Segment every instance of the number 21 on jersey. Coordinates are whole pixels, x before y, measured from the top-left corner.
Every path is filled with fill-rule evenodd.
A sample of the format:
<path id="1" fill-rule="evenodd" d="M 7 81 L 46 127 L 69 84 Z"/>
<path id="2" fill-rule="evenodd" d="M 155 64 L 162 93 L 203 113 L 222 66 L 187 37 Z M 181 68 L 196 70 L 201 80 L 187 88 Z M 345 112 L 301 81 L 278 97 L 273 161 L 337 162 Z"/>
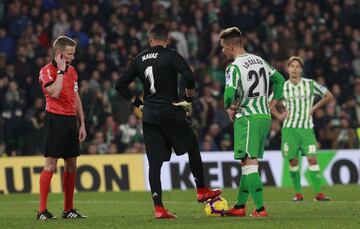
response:
<path id="1" fill-rule="evenodd" d="M 148 78 L 150 83 L 150 90 L 151 94 L 155 94 L 156 92 L 154 78 L 153 72 L 153 68 L 152 66 L 148 66 L 145 71 L 144 74 L 146 79 L 147 78 Z"/>
<path id="2" fill-rule="evenodd" d="M 252 82 L 251 86 L 249 87 L 248 96 L 249 98 L 253 98 L 261 96 L 262 93 L 261 92 L 259 88 L 259 81 L 261 77 L 263 80 L 264 85 L 262 85 L 264 91 L 263 95 L 267 95 L 267 80 L 266 73 L 264 67 L 260 68 L 259 73 L 258 73 L 254 70 L 250 70 L 248 73 L 248 82 Z"/>

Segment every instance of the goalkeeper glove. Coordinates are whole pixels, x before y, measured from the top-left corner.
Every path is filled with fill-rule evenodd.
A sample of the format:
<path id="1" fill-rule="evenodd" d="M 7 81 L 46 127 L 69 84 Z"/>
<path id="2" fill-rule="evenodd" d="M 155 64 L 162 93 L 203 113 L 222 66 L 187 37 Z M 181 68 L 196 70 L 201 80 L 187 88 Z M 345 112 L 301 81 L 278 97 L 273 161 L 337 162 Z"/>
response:
<path id="1" fill-rule="evenodd" d="M 130 101 L 131 103 L 142 111 L 143 111 L 144 104 L 143 101 L 138 98 L 134 96 Z"/>
<path id="2" fill-rule="evenodd" d="M 185 112 L 190 113 L 192 112 L 192 97 L 188 97 L 185 93 L 184 98 L 184 100 L 180 102 L 174 103 L 172 104 L 175 106 L 177 106 L 183 109 Z"/>

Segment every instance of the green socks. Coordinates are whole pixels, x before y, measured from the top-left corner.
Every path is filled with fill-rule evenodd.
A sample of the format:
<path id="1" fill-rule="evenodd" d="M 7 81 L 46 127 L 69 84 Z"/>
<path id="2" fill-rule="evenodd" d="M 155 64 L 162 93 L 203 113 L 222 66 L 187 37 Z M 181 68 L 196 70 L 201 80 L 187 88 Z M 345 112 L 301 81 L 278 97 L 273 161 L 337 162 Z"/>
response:
<path id="1" fill-rule="evenodd" d="M 238 201 L 236 205 L 236 206 L 240 207 L 244 207 L 247 201 L 249 194 L 250 193 L 255 204 L 257 209 L 261 209 L 264 206 L 263 201 L 263 185 L 260 176 L 258 172 L 258 165 L 247 165 L 242 167 L 242 173 L 238 195 Z"/>
<path id="2" fill-rule="evenodd" d="M 301 186 L 301 181 L 299 167 L 298 165 L 296 166 L 291 166 L 289 167 L 291 179 L 296 193 L 302 193 Z"/>
<path id="3" fill-rule="evenodd" d="M 315 193 L 320 193 L 321 185 L 320 172 L 320 168 L 318 164 L 316 165 L 310 165 L 309 168 L 310 176 Z"/>
<path id="4" fill-rule="evenodd" d="M 252 172 L 247 175 L 248 180 L 249 188 L 250 193 L 255 204 L 257 209 L 259 209 L 263 207 L 264 206 L 263 201 L 263 185 L 259 174 L 257 170 L 258 166 L 256 166 L 256 172 Z"/>
<path id="5" fill-rule="evenodd" d="M 247 175 L 242 174 L 240 182 L 240 185 L 237 198 L 237 206 L 241 206 L 246 204 L 249 194 L 249 187 L 247 179 Z"/>

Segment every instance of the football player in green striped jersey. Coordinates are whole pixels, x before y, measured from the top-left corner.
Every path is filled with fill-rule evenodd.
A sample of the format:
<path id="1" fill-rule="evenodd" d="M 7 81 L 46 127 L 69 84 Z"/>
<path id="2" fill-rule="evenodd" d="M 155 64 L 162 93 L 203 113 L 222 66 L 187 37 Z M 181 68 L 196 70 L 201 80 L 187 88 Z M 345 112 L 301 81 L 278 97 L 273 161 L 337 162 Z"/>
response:
<path id="1" fill-rule="evenodd" d="M 222 51 L 228 58 L 234 61 L 226 68 L 226 83 L 224 95 L 224 105 L 234 123 L 234 158 L 241 161 L 242 173 L 238 195 L 238 199 L 236 205 L 227 212 L 227 216 L 245 216 L 245 206 L 250 192 L 257 209 L 252 212 L 251 216 L 256 217 L 263 217 L 267 216 L 263 201 L 263 185 L 258 170 L 258 159 L 263 157 L 265 141 L 271 125 L 271 119 L 270 108 L 276 105 L 278 100 L 282 98 L 283 85 L 285 81 L 281 74 L 260 57 L 246 52 L 243 46 L 243 41 L 241 31 L 236 27 L 232 27 L 221 32 L 220 36 Z M 274 96 L 269 106 L 268 100 L 269 94 L 269 83 L 270 79 L 274 84 Z"/>
<path id="2" fill-rule="evenodd" d="M 327 89 L 311 79 L 301 77 L 304 65 L 303 61 L 300 57 L 294 56 L 289 58 L 287 65 L 288 67 L 289 80 L 285 81 L 283 95 L 286 112 L 281 114 L 275 109 L 272 110 L 273 115 L 283 121 L 282 132 L 282 144 L 281 148 L 284 158 L 290 162 L 290 173 L 294 188 L 296 193 L 293 201 L 301 201 L 304 199 L 301 187 L 299 160 L 299 155 L 306 156 L 309 164 L 309 169 L 312 185 L 316 194 L 314 200 L 317 201 L 331 200 L 321 192 L 321 188 L 320 169 L 317 160 L 317 143 L 314 132 L 312 114 L 318 109 L 332 100 L 333 96 Z M 314 105 L 313 105 L 315 96 L 319 96 L 322 98 Z"/>

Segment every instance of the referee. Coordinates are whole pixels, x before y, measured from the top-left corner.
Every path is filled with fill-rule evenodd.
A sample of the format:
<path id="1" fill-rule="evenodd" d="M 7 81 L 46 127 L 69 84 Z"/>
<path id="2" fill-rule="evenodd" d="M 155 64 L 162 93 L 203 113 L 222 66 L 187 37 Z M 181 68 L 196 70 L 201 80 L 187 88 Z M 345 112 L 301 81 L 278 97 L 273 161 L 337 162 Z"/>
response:
<path id="1" fill-rule="evenodd" d="M 85 140 L 86 134 L 82 104 L 78 92 L 78 76 L 74 67 L 70 65 L 74 57 L 76 46 L 76 42 L 70 38 L 65 36 L 60 36 L 53 42 L 53 50 L 54 58 L 52 62 L 44 66 L 40 71 L 39 81 L 46 99 L 46 117 L 45 150 L 45 163 L 44 168 L 40 176 L 40 204 L 37 216 L 37 220 L 46 220 L 57 219 L 54 215 L 47 210 L 47 197 L 52 176 L 56 169 L 58 159 L 63 157 L 64 161 L 63 185 L 64 193 L 64 209 L 62 217 L 66 219 L 87 218 L 75 210 L 73 206 L 73 195 L 75 186 L 77 157 L 79 156 L 79 143 Z"/>

